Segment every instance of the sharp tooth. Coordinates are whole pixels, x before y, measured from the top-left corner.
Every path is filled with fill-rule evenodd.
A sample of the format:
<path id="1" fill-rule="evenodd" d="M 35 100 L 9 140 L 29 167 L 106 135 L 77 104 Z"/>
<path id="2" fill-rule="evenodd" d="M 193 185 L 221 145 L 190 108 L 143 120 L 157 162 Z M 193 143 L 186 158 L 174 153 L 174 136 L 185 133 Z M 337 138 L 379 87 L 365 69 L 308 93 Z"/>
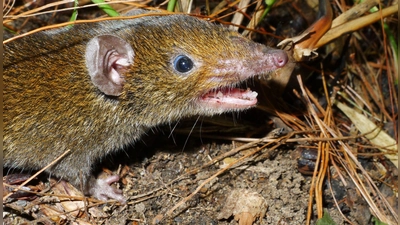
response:
<path id="1" fill-rule="evenodd" d="M 243 98 L 251 99 L 255 99 L 258 95 L 258 93 L 254 91 L 250 91 L 252 92 L 245 92 L 247 93 L 243 94 Z"/>
<path id="2" fill-rule="evenodd" d="M 224 96 L 222 92 L 220 91 L 219 90 L 216 96 L 218 98 L 222 98 Z"/>

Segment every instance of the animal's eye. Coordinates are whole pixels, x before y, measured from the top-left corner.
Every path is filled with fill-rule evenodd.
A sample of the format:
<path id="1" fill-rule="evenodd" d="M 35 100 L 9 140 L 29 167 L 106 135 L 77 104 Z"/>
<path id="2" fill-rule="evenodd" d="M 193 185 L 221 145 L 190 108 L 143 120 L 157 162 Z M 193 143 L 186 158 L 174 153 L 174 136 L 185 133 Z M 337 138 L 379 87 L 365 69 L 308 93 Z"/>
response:
<path id="1" fill-rule="evenodd" d="M 188 57 L 184 55 L 180 55 L 176 57 L 173 63 L 174 67 L 178 72 L 183 73 L 189 72 L 189 71 L 193 69 L 193 61 Z"/>

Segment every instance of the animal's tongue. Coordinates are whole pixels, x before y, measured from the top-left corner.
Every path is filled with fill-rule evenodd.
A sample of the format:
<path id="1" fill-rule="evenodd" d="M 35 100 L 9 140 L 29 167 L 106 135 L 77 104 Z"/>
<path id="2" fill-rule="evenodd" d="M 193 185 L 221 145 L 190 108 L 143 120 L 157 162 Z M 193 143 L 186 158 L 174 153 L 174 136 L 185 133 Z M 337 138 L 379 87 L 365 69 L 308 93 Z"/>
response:
<path id="1" fill-rule="evenodd" d="M 217 108 L 234 109 L 243 109 L 248 108 L 254 106 L 257 102 L 257 98 L 258 93 L 250 90 L 250 89 L 245 90 L 234 88 L 222 88 L 224 89 L 219 89 L 211 91 L 203 95 L 200 100 L 201 103 L 207 105 L 207 107 Z"/>

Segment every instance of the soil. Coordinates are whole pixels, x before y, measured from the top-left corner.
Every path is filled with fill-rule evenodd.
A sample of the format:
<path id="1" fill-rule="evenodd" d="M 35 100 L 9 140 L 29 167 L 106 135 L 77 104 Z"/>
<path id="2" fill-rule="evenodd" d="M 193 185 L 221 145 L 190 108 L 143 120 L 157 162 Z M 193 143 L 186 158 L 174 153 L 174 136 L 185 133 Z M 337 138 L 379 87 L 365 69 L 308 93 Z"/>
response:
<path id="1" fill-rule="evenodd" d="M 122 206 L 117 203 L 107 203 L 85 208 L 81 201 L 71 201 L 78 204 L 67 207 L 59 202 L 72 202 L 68 199 L 45 196 L 36 198 L 16 199 L 5 205 L 4 224 L 34 224 L 38 223 L 49 224 L 57 223 L 68 224 L 74 221 L 78 224 L 233 224 L 305 224 L 312 177 L 300 173 L 298 169 L 299 151 L 296 144 L 285 144 L 276 149 L 262 148 L 259 144 L 230 156 L 224 155 L 245 144 L 238 142 L 217 141 L 213 139 L 194 137 L 187 139 L 188 135 L 178 135 L 168 138 L 167 129 L 163 132 L 157 132 L 146 137 L 133 148 L 110 157 L 110 162 L 104 163 L 104 173 L 118 173 L 122 178 L 115 188 L 121 188 L 128 199 L 127 204 Z M 339 206 L 353 224 L 371 224 L 371 214 L 365 202 L 355 191 L 354 187 L 343 187 L 340 181 L 331 185 L 340 201 L 348 201 Z M 34 183 L 35 188 L 46 190 L 50 193 L 82 195 L 73 186 L 60 185 L 60 181 L 52 179 L 50 183 L 54 185 L 49 192 L 47 178 L 43 177 Z M 336 224 L 347 224 L 332 201 L 331 192 L 325 187 L 324 199 L 326 203 L 325 208 Z M 210 178 L 224 169 L 232 162 L 247 155 L 244 160 L 214 178 Z M 52 218 L 49 208 L 55 211 L 70 211 L 80 206 L 81 214 L 56 213 Z M 169 211 L 188 196 L 192 196 L 170 214 Z M 315 224 L 317 219 L 314 205 L 311 223 Z M 353 193 L 353 204 L 349 205 L 349 192 Z M 222 158 L 219 162 L 209 163 L 218 157 Z M 89 205 L 94 204 L 93 199 L 88 199 Z M 247 216 L 246 211 L 253 214 Z M 248 203 L 241 202 L 250 199 Z M 179 128 L 175 131 L 179 134 Z M 106 168 L 112 168 L 112 172 Z M 251 153 L 258 150 L 256 154 Z"/>

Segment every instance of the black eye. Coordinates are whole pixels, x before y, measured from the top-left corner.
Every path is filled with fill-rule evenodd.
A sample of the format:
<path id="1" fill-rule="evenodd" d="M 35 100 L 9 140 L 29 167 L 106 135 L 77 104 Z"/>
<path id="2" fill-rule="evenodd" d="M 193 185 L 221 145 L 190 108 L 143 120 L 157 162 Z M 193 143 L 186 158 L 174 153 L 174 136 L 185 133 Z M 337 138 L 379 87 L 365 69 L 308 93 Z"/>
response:
<path id="1" fill-rule="evenodd" d="M 193 68 L 193 61 L 188 57 L 184 55 L 180 55 L 176 57 L 173 63 L 174 65 L 174 67 L 178 72 L 185 73 L 189 71 Z"/>

